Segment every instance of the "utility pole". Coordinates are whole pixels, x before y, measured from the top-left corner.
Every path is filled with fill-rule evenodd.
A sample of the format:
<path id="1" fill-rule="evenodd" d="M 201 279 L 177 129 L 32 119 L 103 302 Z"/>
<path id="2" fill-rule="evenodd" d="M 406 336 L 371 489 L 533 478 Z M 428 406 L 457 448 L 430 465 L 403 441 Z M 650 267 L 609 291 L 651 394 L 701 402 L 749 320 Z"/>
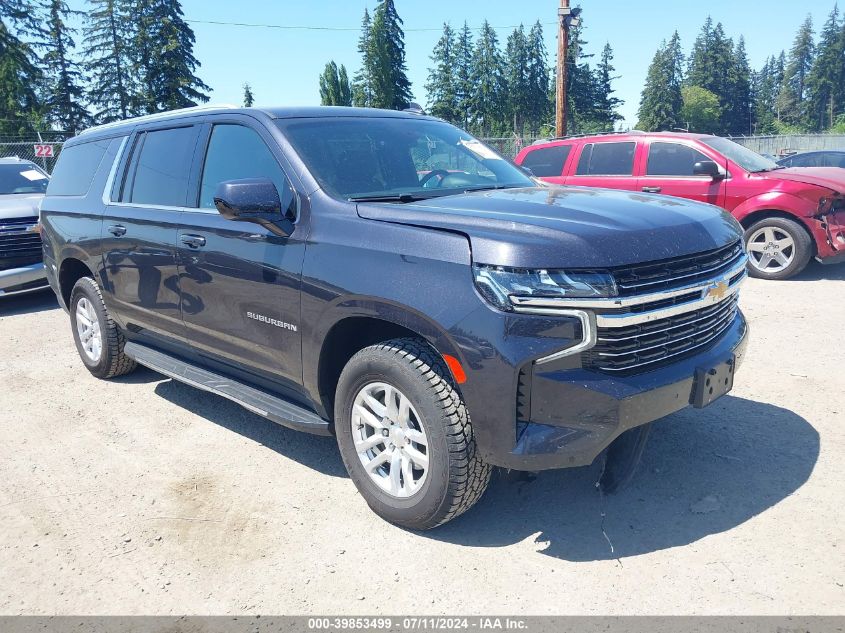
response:
<path id="1" fill-rule="evenodd" d="M 566 60 L 568 48 L 568 29 L 565 21 L 570 11 L 569 0 L 560 0 L 560 7 L 558 13 L 558 42 L 556 88 L 556 137 L 565 136 L 567 127 L 566 122 L 566 81 L 567 75 Z"/>
<path id="2" fill-rule="evenodd" d="M 570 9 L 570 0 L 560 0 L 560 7 L 558 11 L 558 43 L 556 89 L 556 136 L 561 137 L 566 135 L 567 129 L 566 113 L 567 109 L 567 93 L 566 89 L 567 71 L 567 56 L 569 45 L 569 28 L 579 24 L 580 8 Z"/>

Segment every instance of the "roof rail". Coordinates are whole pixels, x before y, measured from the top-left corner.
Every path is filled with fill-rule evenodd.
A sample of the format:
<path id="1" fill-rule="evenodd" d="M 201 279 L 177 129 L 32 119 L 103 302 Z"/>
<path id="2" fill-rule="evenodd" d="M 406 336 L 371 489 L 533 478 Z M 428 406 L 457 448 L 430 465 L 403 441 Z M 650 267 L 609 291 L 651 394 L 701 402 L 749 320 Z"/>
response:
<path id="1" fill-rule="evenodd" d="M 99 131 L 128 124 L 141 123 L 169 118 L 174 115 L 183 114 L 198 113 L 209 110 L 224 109 L 234 109 L 240 107 L 232 104 L 216 104 L 212 105 L 203 105 L 171 110 L 157 113 L 130 118 L 90 127 L 80 132 L 79 135 L 83 135 L 95 131 Z"/>
<path id="2" fill-rule="evenodd" d="M 617 131 L 608 132 L 588 133 L 563 136 L 551 138 L 547 140 L 560 140 L 600 136 L 623 135 L 641 135 L 647 133 L 640 130 L 628 130 L 626 131 L 621 130 Z"/>

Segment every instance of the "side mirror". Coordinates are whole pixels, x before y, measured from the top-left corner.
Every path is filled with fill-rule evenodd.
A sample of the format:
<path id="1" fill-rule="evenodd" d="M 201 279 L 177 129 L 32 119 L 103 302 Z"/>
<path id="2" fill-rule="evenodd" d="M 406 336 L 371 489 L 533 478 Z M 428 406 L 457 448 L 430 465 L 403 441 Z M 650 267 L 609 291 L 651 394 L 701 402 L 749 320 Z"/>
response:
<path id="1" fill-rule="evenodd" d="M 228 220 L 253 222 L 261 225 L 278 235 L 289 236 L 293 231 L 293 222 L 282 213 L 282 205 L 276 185 L 269 178 L 255 178 L 219 182 L 215 192 L 214 203 L 219 213 Z"/>
<path id="2" fill-rule="evenodd" d="M 723 178 L 724 174 L 719 167 L 716 162 L 707 160 L 709 161 L 700 161 L 695 163 L 693 169 L 693 175 L 700 176 L 708 176 L 715 180 Z"/>

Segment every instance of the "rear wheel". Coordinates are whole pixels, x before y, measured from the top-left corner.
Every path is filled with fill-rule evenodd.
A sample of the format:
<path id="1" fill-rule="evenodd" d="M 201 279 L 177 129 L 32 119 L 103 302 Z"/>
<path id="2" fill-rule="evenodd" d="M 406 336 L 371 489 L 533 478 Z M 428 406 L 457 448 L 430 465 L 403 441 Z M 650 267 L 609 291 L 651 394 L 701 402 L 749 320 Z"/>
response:
<path id="1" fill-rule="evenodd" d="M 72 289 L 69 308 L 73 335 L 80 358 L 91 373 L 100 378 L 110 378 L 126 374 L 134 370 L 137 366 L 134 360 L 124 353 L 125 338 L 108 314 L 99 287 L 91 277 L 82 277 Z"/>
<path id="2" fill-rule="evenodd" d="M 758 221 L 749 227 L 745 234 L 746 248 L 748 255 L 748 269 L 751 276 L 764 279 L 786 279 L 800 273 L 806 266 L 812 256 L 812 242 L 810 237 L 800 224 L 794 221 L 779 217 L 770 217 Z"/>
<path id="3" fill-rule="evenodd" d="M 491 467 L 478 457 L 471 423 L 464 402 L 452 384 L 450 374 L 437 354 L 423 342 L 412 339 L 397 339 L 366 348 L 354 355 L 343 370 L 338 384 L 335 411 L 335 431 L 342 458 L 352 480 L 370 507 L 381 517 L 395 524 L 414 529 L 430 529 L 451 520 L 470 508 L 481 497 L 490 479 Z"/>

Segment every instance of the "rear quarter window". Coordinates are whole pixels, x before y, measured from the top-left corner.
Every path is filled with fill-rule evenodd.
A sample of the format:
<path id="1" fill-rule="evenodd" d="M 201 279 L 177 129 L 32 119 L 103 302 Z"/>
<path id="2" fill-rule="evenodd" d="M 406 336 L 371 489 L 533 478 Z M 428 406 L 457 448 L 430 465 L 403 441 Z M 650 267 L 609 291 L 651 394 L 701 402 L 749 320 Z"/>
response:
<path id="1" fill-rule="evenodd" d="M 47 196 L 83 196 L 87 195 L 89 188 L 110 144 L 113 139 L 105 139 L 83 143 L 75 144 L 64 148 L 59 156 L 46 192 Z"/>
<path id="2" fill-rule="evenodd" d="M 562 175 L 563 169 L 567 159 L 572 149 L 572 145 L 558 145 L 556 146 L 546 147 L 534 149 L 528 152 L 523 159 L 522 166 L 530 169 L 533 174 L 538 177 L 558 177 Z"/>

